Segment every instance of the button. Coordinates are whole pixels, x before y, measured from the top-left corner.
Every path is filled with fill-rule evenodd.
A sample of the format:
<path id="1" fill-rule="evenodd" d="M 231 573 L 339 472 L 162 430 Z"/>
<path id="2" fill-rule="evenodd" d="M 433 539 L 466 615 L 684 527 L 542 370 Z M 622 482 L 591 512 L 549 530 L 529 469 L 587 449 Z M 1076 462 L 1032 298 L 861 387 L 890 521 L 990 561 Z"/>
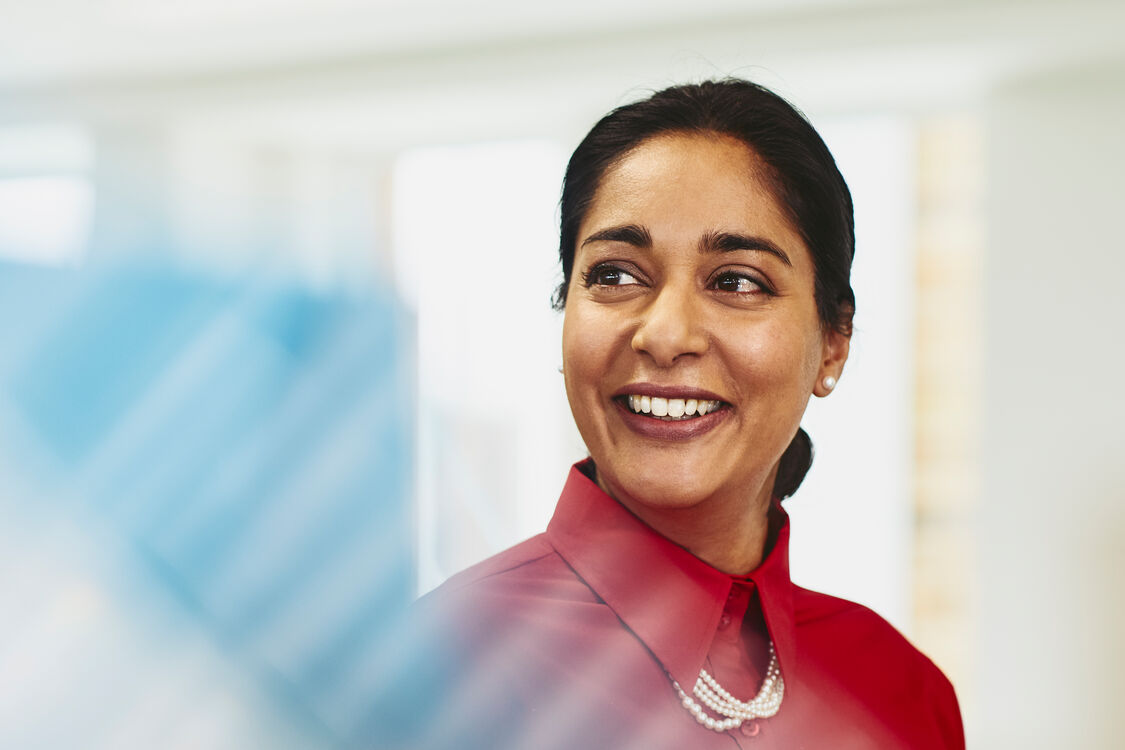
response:
<path id="1" fill-rule="evenodd" d="M 760 731 L 760 724 L 755 720 L 750 720 L 752 721 L 745 722 L 741 725 L 739 731 L 745 736 L 750 737 L 754 737 L 758 735 Z"/>
<path id="2" fill-rule="evenodd" d="M 726 628 L 730 625 L 731 621 L 731 617 L 727 614 L 724 613 L 721 618 L 719 624 L 720 628 Z"/>

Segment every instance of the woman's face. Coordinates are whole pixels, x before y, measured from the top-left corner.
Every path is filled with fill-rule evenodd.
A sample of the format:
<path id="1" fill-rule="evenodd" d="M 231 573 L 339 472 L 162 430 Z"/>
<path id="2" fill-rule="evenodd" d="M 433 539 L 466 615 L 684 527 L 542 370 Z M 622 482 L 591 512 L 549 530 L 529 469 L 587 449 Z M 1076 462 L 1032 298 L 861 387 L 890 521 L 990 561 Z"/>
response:
<path id="1" fill-rule="evenodd" d="M 623 502 L 665 508 L 687 508 L 713 498 L 770 493 L 777 462 L 798 427 L 810 394 L 827 395 L 821 381 L 827 374 L 838 378 L 849 348 L 846 336 L 821 329 L 814 297 L 814 270 L 810 254 L 775 198 L 763 173 L 765 166 L 748 147 L 730 137 L 674 134 L 649 139 L 605 174 L 581 226 L 565 311 L 563 353 L 566 391 L 577 426 L 597 466 L 601 487 Z"/>

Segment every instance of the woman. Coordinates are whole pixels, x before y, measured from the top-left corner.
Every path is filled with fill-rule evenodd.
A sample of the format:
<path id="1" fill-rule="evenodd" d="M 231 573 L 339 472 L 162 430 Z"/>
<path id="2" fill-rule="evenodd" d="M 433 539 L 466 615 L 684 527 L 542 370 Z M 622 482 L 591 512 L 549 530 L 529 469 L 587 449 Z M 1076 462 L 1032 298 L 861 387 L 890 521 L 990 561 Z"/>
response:
<path id="1" fill-rule="evenodd" d="M 795 587 L 787 574 L 788 521 L 779 501 L 795 492 L 811 462 L 811 442 L 799 425 L 810 396 L 830 396 L 847 360 L 854 304 L 849 278 L 854 246 L 851 198 L 826 146 L 799 113 L 770 91 L 742 80 L 674 87 L 609 113 L 583 140 L 569 162 L 562 198 L 560 254 L 564 278 L 556 299 L 564 310 L 563 359 L 567 397 L 591 457 L 573 468 L 547 531 L 458 575 L 420 602 L 402 641 L 415 645 L 386 663 L 392 681 L 375 718 L 385 746 L 483 748 L 960 748 L 964 743 L 956 697 L 943 674 L 879 616 L 858 605 Z"/>

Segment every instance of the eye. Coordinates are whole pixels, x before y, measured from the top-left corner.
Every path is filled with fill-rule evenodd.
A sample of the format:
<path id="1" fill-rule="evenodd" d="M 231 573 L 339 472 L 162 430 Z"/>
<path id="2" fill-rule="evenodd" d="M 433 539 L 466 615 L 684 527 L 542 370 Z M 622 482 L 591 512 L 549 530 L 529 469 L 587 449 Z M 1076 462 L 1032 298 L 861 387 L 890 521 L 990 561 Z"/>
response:
<path id="1" fill-rule="evenodd" d="M 587 287 L 596 286 L 625 286 L 639 283 L 638 279 L 627 271 L 617 266 L 609 264 L 598 264 L 584 274 L 584 282 Z"/>
<path id="2" fill-rule="evenodd" d="M 717 275 L 712 283 L 712 287 L 720 291 L 746 294 L 760 292 L 772 294 L 772 290 L 763 282 L 749 275 L 732 271 L 726 271 Z"/>

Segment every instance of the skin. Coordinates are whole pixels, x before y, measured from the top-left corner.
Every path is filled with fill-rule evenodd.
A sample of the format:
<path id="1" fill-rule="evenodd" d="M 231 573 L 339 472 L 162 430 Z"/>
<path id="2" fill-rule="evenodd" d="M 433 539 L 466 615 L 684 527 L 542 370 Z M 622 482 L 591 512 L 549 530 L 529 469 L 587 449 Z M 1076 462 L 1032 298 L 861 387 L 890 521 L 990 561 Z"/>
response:
<path id="1" fill-rule="evenodd" d="M 654 529 L 721 571 L 745 575 L 761 564 L 767 533 L 767 517 L 778 461 L 794 435 L 811 395 L 826 396 L 825 376 L 839 378 L 848 353 L 849 338 L 822 326 L 815 306 L 813 261 L 798 232 L 791 226 L 764 175 L 764 164 L 750 148 L 727 135 L 671 134 L 647 140 L 606 172 L 581 226 L 564 319 L 563 356 L 566 391 L 577 426 L 596 465 L 601 488 Z M 659 387 L 706 389 L 725 402 L 700 435 L 647 435 L 621 406 L 620 393 L 636 391 L 638 383 Z M 753 242 L 718 240 L 717 235 L 751 238 Z M 789 262 L 761 248 L 770 246 L 782 252 Z"/>

